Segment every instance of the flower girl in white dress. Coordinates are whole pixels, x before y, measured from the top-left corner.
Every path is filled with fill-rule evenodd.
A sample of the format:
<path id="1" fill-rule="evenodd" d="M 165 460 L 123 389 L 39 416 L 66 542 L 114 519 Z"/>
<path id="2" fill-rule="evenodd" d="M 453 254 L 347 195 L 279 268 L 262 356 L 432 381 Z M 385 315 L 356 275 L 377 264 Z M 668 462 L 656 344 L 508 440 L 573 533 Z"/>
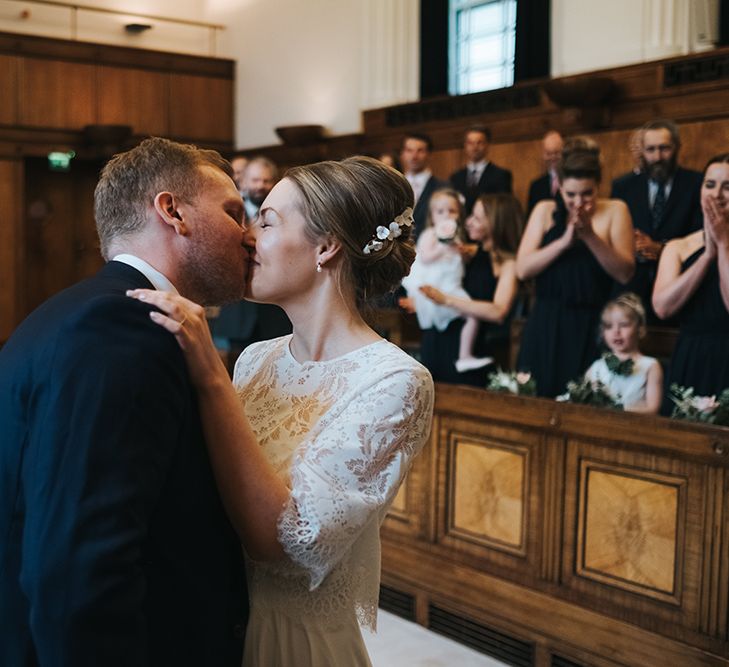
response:
<path id="1" fill-rule="evenodd" d="M 251 254 L 246 296 L 253 300 L 281 305 L 293 324 L 293 335 L 249 346 L 236 363 L 233 387 L 210 339 L 203 308 L 177 296 L 151 291 L 132 293 L 161 309 L 152 318 L 175 335 L 184 351 L 198 395 L 209 452 L 223 500 L 247 554 L 251 613 L 244 650 L 244 666 L 369 666 L 359 624 L 375 627 L 380 575 L 379 527 L 411 462 L 429 435 L 433 403 L 433 383 L 427 370 L 395 346 L 379 337 L 365 322 L 360 312 L 368 301 L 397 287 L 415 257 L 409 231 L 412 224 L 412 192 L 403 175 L 370 158 L 352 158 L 339 162 L 326 162 L 292 169 L 267 197 L 255 224 L 243 235 Z"/>
<path id="2" fill-rule="evenodd" d="M 600 381 L 616 401 L 620 402 L 625 410 L 642 413 L 658 413 L 662 402 L 663 373 L 660 363 L 654 358 L 641 354 L 639 347 L 639 339 L 645 334 L 646 324 L 645 311 L 639 296 L 632 293 L 626 293 L 609 302 L 604 308 L 601 317 L 601 334 L 605 344 L 610 351 L 594 362 L 584 376 L 592 381 Z"/>

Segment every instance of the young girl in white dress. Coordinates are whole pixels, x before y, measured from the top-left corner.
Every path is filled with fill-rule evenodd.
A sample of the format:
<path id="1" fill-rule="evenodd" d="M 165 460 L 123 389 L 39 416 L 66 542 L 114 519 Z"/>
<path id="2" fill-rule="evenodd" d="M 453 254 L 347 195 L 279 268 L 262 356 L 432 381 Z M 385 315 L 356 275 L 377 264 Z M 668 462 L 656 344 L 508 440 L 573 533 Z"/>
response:
<path id="1" fill-rule="evenodd" d="M 601 337 L 610 351 L 594 362 L 586 372 L 586 378 L 601 382 L 612 396 L 622 404 L 625 410 L 642 413 L 657 414 L 660 408 L 662 399 L 663 375 L 661 365 L 655 358 L 642 355 L 639 349 L 639 339 L 645 335 L 646 325 L 645 311 L 640 299 L 635 293 L 625 293 L 607 304 L 602 311 L 601 320 Z"/>
<path id="2" fill-rule="evenodd" d="M 435 302 L 419 290 L 424 285 L 435 286 L 443 292 L 452 296 L 471 300 L 463 286 L 464 268 L 463 254 L 466 250 L 463 243 L 464 233 L 463 225 L 464 213 L 458 192 L 448 188 L 435 191 L 430 198 L 426 227 L 418 238 L 416 249 L 416 257 L 409 275 L 401 282 L 413 303 L 419 326 L 423 330 L 434 328 L 443 333 L 452 321 L 463 316 L 458 310 Z M 476 359 L 473 355 L 473 349 L 480 322 L 475 317 L 467 316 L 461 330 L 459 353 L 456 368 L 460 371 L 472 370 L 486 365 L 491 362 L 491 358 Z"/>
<path id="3" fill-rule="evenodd" d="M 371 158 L 352 158 L 291 169 L 263 202 L 257 221 L 242 235 L 251 255 L 246 293 L 251 300 L 281 305 L 293 324 L 293 334 L 247 347 L 236 364 L 233 387 L 210 338 L 203 307 L 169 293 L 146 291 L 132 293 L 163 310 L 152 318 L 175 335 L 185 353 L 192 378 L 198 388 L 199 404 L 211 461 L 224 503 L 247 554 L 251 613 L 244 647 L 244 667 L 370 666 L 359 623 L 374 627 L 377 613 L 380 570 L 379 528 L 413 458 L 428 439 L 433 407 L 433 382 L 427 370 L 368 326 L 361 314 L 369 301 L 397 287 L 415 258 L 411 236 L 413 195 L 403 175 Z"/>

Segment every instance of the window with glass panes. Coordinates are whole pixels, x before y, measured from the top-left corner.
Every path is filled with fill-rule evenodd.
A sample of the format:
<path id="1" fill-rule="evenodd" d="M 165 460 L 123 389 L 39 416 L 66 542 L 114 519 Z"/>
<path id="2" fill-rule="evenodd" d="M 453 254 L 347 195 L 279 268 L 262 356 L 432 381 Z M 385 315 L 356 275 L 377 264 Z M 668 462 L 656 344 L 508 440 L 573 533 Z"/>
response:
<path id="1" fill-rule="evenodd" d="M 514 77 L 514 60 L 516 25 L 516 0 L 449 0 L 449 93 L 456 95 L 501 88 L 513 85 Z"/>

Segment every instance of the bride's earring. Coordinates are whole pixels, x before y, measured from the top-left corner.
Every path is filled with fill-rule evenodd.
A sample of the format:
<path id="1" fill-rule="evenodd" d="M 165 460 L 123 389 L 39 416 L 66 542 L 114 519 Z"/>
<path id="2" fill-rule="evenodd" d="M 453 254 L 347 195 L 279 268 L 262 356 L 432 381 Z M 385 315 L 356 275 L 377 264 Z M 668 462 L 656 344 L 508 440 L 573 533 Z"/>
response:
<path id="1" fill-rule="evenodd" d="M 317 262 L 317 267 L 316 269 L 317 273 L 321 273 L 322 271 L 322 267 L 321 262 Z"/>

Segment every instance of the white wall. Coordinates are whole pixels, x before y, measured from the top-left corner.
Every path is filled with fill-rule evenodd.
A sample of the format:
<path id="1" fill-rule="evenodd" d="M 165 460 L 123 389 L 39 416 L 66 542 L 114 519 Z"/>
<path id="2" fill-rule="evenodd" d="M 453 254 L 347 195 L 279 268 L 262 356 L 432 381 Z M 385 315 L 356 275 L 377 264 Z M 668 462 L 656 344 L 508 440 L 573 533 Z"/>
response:
<path id="1" fill-rule="evenodd" d="M 237 145 L 242 148 L 277 143 L 274 127 L 295 124 L 321 124 L 333 136 L 361 131 L 361 109 L 417 99 L 418 87 L 419 1 L 410 0 L 208 0 L 207 20 L 228 26 L 220 38 L 220 54 L 237 59 L 236 128 Z"/>
<path id="2" fill-rule="evenodd" d="M 719 0 L 579 0 L 552 0 L 551 46 L 552 50 L 551 73 L 554 77 L 653 60 L 710 48 L 717 35 Z"/>

